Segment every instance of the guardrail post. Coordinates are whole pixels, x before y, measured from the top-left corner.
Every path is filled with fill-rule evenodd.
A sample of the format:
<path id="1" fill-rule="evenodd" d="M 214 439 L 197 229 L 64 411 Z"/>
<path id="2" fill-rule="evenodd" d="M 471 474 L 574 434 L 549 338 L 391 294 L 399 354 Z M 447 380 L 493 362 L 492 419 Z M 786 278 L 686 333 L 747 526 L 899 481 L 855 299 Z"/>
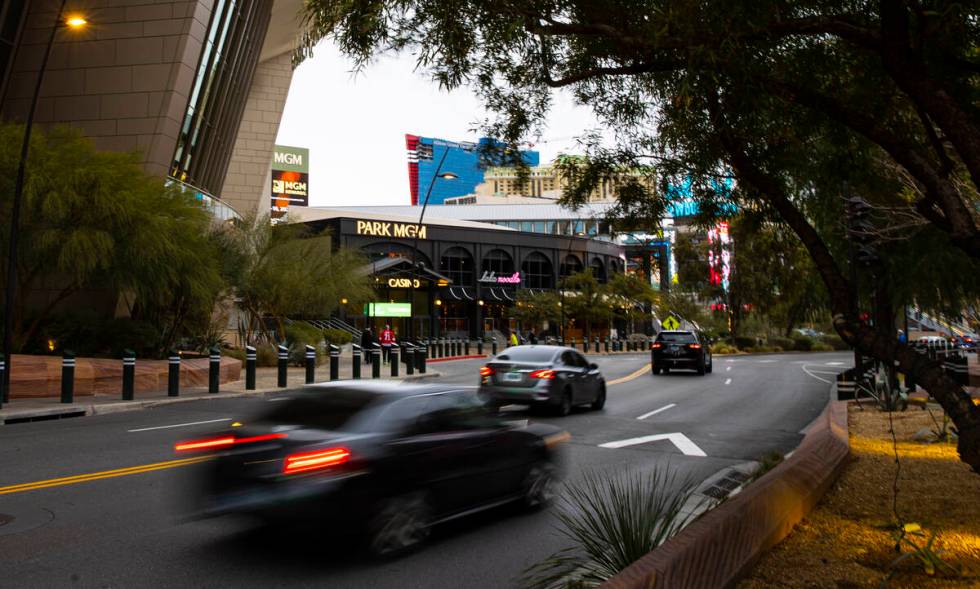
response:
<path id="1" fill-rule="evenodd" d="M 305 345 L 305 384 L 311 384 L 315 382 L 316 354 L 316 347 L 309 345 Z"/>
<path id="2" fill-rule="evenodd" d="M 61 385 L 61 403 L 72 403 L 74 391 L 75 355 L 71 350 L 64 350 L 63 355 Z"/>
<path id="3" fill-rule="evenodd" d="M 212 347 L 209 351 L 209 368 L 208 391 L 211 395 L 219 392 L 220 371 L 221 359 L 220 349 L 216 347 Z"/>
<path id="4" fill-rule="evenodd" d="M 134 400 L 136 355 L 133 350 L 125 349 L 122 355 L 122 400 Z"/>
<path id="5" fill-rule="evenodd" d="M 372 346 L 371 355 L 372 353 L 372 378 L 376 379 L 380 378 L 381 356 L 381 346 L 375 342 Z"/>
<path id="6" fill-rule="evenodd" d="M 413 375 L 415 366 L 415 353 L 414 346 L 407 342 L 403 344 L 404 350 L 405 359 L 406 367 L 406 375 Z"/>
<path id="7" fill-rule="evenodd" d="M 352 379 L 361 379 L 361 364 L 362 360 L 361 353 L 361 347 L 356 344 L 352 344 Z"/>
<path id="8" fill-rule="evenodd" d="M 281 344 L 277 346 L 278 355 L 277 372 L 277 386 L 283 388 L 287 386 L 287 374 L 289 349 L 285 346 Z"/>
<path id="9" fill-rule="evenodd" d="M 399 348 L 397 345 L 393 345 L 390 347 L 389 356 L 391 375 L 393 377 L 399 377 Z"/>
<path id="10" fill-rule="evenodd" d="M 425 374 L 426 372 L 427 348 L 423 345 L 420 349 L 420 354 L 417 350 L 416 357 L 416 361 L 417 367 L 419 374 Z"/>
<path id="11" fill-rule="evenodd" d="M 255 347 L 246 344 L 246 390 L 256 390 L 257 351 Z"/>
<path id="12" fill-rule="evenodd" d="M 329 348 L 330 374 L 329 379 L 332 381 L 338 380 L 339 374 L 340 348 L 330 343 Z"/>
<path id="13" fill-rule="evenodd" d="M 168 396 L 175 397 L 179 396 L 179 383 L 180 363 L 181 359 L 178 351 L 174 350 L 171 350 L 168 359 Z"/>

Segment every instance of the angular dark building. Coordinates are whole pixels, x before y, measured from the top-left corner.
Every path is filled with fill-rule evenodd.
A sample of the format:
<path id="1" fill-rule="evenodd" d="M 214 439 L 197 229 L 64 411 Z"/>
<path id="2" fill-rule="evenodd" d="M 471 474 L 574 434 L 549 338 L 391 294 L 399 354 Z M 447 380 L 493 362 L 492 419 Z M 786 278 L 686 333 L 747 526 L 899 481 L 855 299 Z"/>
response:
<path id="1" fill-rule="evenodd" d="M 268 202 L 272 152 L 292 74 L 291 55 L 301 0 L 68 0 L 65 14 L 82 16 L 88 23 L 84 28 L 58 30 L 44 77 L 34 123 L 41 125 L 66 124 L 79 128 L 99 149 L 140 152 L 146 172 L 179 180 L 206 197 L 212 197 L 242 213 L 257 211 Z M 4 120 L 24 120 L 29 109 L 45 47 L 55 21 L 60 0 L 5 0 L 0 8 L 0 112 Z"/>

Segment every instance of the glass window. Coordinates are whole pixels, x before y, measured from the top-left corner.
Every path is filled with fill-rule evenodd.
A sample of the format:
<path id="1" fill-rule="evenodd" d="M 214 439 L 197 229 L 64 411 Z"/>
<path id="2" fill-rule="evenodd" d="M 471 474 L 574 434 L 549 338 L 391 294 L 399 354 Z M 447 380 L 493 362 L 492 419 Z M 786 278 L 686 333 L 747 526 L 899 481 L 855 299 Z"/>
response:
<path id="1" fill-rule="evenodd" d="M 538 252 L 533 252 L 527 256 L 522 265 L 523 283 L 525 288 L 553 288 L 553 271 L 551 262 L 546 256 Z"/>
<path id="2" fill-rule="evenodd" d="M 556 352 L 556 348 L 536 346 L 517 346 L 506 349 L 506 352 L 499 355 L 495 358 L 495 361 L 505 361 L 535 363 L 548 363 L 553 361 Z"/>
<path id="3" fill-rule="evenodd" d="M 515 272 L 513 260 L 507 252 L 499 249 L 495 249 L 487 253 L 484 257 L 481 264 L 481 272 L 493 272 L 499 275 L 511 275 Z"/>
<path id="4" fill-rule="evenodd" d="M 560 271 L 561 276 L 568 276 L 580 272 L 583 268 L 582 262 L 575 254 L 568 254 L 565 258 L 561 266 Z"/>
<path id="5" fill-rule="evenodd" d="M 453 247 L 445 251 L 440 262 L 440 271 L 456 285 L 471 286 L 474 282 L 474 264 L 472 256 L 463 248 L 459 247 Z"/>
<path id="6" fill-rule="evenodd" d="M 546 227 L 546 223 L 542 221 L 535 221 L 533 224 L 533 231 L 536 233 L 547 233 Z"/>
<path id="7" fill-rule="evenodd" d="M 520 223 L 520 230 L 524 232 L 531 232 L 533 229 L 533 223 L 531 222 L 525 221 Z"/>
<path id="8" fill-rule="evenodd" d="M 697 340 L 693 333 L 689 332 L 661 332 L 657 337 L 656 341 L 661 342 L 682 344 L 697 343 Z"/>
<path id="9" fill-rule="evenodd" d="M 331 390 L 328 395 L 321 392 L 311 393 L 301 393 L 288 401 L 276 404 L 276 408 L 263 416 L 260 421 L 280 425 L 297 425 L 333 431 L 360 431 L 363 420 L 359 419 L 378 403 L 381 395 L 363 390 L 340 390 Z"/>

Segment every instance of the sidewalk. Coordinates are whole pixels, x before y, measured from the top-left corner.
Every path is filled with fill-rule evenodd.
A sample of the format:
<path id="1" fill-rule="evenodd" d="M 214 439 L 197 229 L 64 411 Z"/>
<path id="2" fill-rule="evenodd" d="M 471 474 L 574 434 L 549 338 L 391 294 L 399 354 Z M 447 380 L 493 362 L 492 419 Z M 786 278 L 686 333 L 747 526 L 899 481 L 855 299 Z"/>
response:
<path id="1" fill-rule="evenodd" d="M 74 403 L 62 404 L 58 397 L 16 399 L 4 404 L 0 412 L 0 425 L 9 425 L 24 422 L 103 414 L 143 409 L 156 406 L 207 399 L 220 399 L 259 396 L 305 386 L 305 368 L 290 366 L 287 373 L 287 388 L 277 387 L 278 372 L 276 367 L 259 367 L 256 372 L 256 390 L 246 391 L 244 379 L 223 385 L 216 394 L 209 394 L 206 387 L 180 387 L 178 398 L 168 396 L 166 390 L 137 394 L 133 401 L 122 401 L 120 393 L 112 395 L 104 394 L 76 396 Z M 399 377 L 391 378 L 390 365 L 382 365 L 381 380 L 421 380 L 441 376 L 428 367 L 425 374 L 416 373 L 410 377 L 405 374 L 405 363 L 399 364 Z M 341 359 L 339 380 L 351 380 L 353 371 L 350 357 Z M 317 367 L 315 379 L 318 384 L 329 380 L 329 362 Z M 361 380 L 371 380 L 371 364 L 361 364 Z"/>

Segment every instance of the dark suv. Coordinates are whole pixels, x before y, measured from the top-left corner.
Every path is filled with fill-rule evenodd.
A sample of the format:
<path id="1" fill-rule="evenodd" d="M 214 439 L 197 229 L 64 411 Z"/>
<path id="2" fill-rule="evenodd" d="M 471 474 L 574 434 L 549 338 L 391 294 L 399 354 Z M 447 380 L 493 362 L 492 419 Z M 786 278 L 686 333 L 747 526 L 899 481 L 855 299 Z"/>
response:
<path id="1" fill-rule="evenodd" d="M 712 358 L 708 340 L 691 331 L 661 331 L 651 347 L 651 366 L 653 374 L 668 373 L 670 369 L 682 368 L 695 370 L 701 375 L 712 372 Z"/>

